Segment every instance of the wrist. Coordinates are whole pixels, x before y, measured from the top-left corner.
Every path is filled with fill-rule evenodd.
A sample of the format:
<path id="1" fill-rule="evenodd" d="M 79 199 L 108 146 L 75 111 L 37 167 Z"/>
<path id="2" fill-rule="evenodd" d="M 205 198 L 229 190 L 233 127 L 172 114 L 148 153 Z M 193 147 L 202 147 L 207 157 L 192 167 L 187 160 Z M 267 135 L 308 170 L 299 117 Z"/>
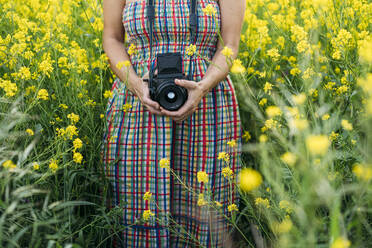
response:
<path id="1" fill-rule="evenodd" d="M 212 87 L 213 83 L 213 81 L 203 78 L 205 79 L 200 80 L 198 84 L 203 95 L 204 96 L 209 92 Z"/>
<path id="2" fill-rule="evenodd" d="M 135 77 L 129 80 L 128 81 L 128 82 L 130 89 L 134 95 L 135 94 L 136 96 L 140 96 L 142 91 L 143 86 L 143 82 L 141 78 L 137 77 Z"/>

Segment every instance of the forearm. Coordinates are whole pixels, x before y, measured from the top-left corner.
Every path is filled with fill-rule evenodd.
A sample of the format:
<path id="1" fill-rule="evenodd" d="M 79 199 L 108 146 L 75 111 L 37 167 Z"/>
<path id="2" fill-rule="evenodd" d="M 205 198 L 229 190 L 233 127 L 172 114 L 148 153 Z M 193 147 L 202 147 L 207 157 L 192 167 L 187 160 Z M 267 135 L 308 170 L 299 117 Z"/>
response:
<path id="1" fill-rule="evenodd" d="M 214 56 L 213 55 L 212 61 L 205 73 L 204 76 L 200 82 L 202 90 L 204 95 L 208 93 L 209 91 L 218 85 L 218 83 L 225 79 L 229 73 L 230 67 L 227 62 L 227 58 L 221 53 L 223 47 L 219 42 L 217 47 L 217 49 Z M 237 57 L 238 50 L 238 46 L 234 45 L 225 44 L 225 46 L 230 47 L 233 52 L 233 54 L 231 58 L 234 59 Z"/>
<path id="2" fill-rule="evenodd" d="M 131 64 L 128 71 L 125 67 L 120 69 L 116 67 L 117 63 L 123 61 L 130 60 L 128 54 L 125 49 L 122 42 L 114 38 L 104 38 L 103 47 L 104 50 L 109 60 L 110 67 L 115 74 L 122 82 L 126 82 L 128 76 L 128 83 L 135 82 L 139 81 L 141 79 L 139 77 L 134 70 Z M 128 75 L 126 74 L 129 73 Z"/>

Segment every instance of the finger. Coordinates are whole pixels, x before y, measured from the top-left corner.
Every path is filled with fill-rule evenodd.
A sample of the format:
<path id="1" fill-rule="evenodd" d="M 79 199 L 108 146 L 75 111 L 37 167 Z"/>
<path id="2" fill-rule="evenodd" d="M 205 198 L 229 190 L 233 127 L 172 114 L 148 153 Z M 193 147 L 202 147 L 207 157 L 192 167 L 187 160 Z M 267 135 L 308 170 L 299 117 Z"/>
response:
<path id="1" fill-rule="evenodd" d="M 149 75 L 150 71 L 148 71 L 143 75 L 142 79 L 148 79 L 149 77 Z M 157 74 L 158 70 L 159 69 L 155 69 L 154 74 L 155 76 Z"/>
<path id="2" fill-rule="evenodd" d="M 181 122 L 185 120 L 194 112 L 193 109 L 191 109 L 188 111 L 180 117 L 178 119 L 177 117 L 173 119 L 177 122 Z"/>
<path id="3" fill-rule="evenodd" d="M 149 113 L 150 112 L 157 115 L 162 115 L 160 116 L 164 115 L 164 114 L 150 106 L 146 105 L 143 106 L 145 106 L 148 111 L 149 109 Z"/>
<path id="4" fill-rule="evenodd" d="M 197 87 L 196 82 L 183 79 L 175 79 L 175 83 L 178 85 L 188 89 L 195 89 Z"/>
<path id="5" fill-rule="evenodd" d="M 160 106 L 160 111 L 164 114 L 170 117 L 175 118 L 179 118 L 184 114 L 184 110 L 182 108 L 176 111 L 169 111 Z"/>
<path id="6" fill-rule="evenodd" d="M 158 111 L 160 111 L 160 107 L 159 103 L 154 101 L 147 97 L 146 96 L 143 100 L 143 101 L 145 105 L 149 105 L 150 106 Z"/>
<path id="7" fill-rule="evenodd" d="M 144 94 L 144 98 L 143 99 L 144 103 L 148 104 L 149 105 L 158 110 L 160 110 L 160 104 L 157 102 L 152 100 L 148 91 L 147 90 Z"/>

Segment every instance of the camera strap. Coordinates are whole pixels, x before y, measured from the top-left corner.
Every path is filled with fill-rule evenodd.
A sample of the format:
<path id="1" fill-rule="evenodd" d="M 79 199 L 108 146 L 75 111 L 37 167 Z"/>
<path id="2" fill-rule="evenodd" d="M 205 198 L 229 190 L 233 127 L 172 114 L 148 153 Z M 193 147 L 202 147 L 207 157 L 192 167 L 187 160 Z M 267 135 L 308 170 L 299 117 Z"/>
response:
<path id="1" fill-rule="evenodd" d="M 149 22 L 149 26 L 150 38 L 149 36 L 150 42 L 150 60 L 149 85 L 150 94 L 155 91 L 153 84 L 153 75 L 154 69 L 152 65 L 152 54 L 153 32 L 153 28 L 155 16 L 154 0 L 148 0 L 148 3 L 146 11 L 147 11 L 147 18 Z M 197 7 L 197 0 L 191 0 L 191 9 L 189 19 L 190 43 L 195 44 L 196 31 L 197 27 L 197 17 L 196 13 Z M 189 68 L 189 72 L 187 76 L 190 81 L 192 76 L 191 73 L 191 67 L 192 61 L 190 58 Z"/>

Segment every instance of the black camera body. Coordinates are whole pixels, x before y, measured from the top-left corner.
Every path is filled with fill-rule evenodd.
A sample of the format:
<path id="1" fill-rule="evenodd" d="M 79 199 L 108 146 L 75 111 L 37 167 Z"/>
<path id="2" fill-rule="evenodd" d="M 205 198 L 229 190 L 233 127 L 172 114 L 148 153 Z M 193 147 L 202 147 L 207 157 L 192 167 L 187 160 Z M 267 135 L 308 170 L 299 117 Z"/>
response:
<path id="1" fill-rule="evenodd" d="M 151 87 L 149 87 L 151 99 L 158 102 L 162 107 L 170 111 L 174 111 L 179 109 L 186 101 L 188 97 L 187 89 L 179 85 L 175 84 L 175 79 L 187 79 L 184 74 L 182 68 L 182 57 L 180 52 L 176 52 L 174 53 L 163 53 L 157 55 L 157 74 L 153 76 L 152 80 Z"/>

